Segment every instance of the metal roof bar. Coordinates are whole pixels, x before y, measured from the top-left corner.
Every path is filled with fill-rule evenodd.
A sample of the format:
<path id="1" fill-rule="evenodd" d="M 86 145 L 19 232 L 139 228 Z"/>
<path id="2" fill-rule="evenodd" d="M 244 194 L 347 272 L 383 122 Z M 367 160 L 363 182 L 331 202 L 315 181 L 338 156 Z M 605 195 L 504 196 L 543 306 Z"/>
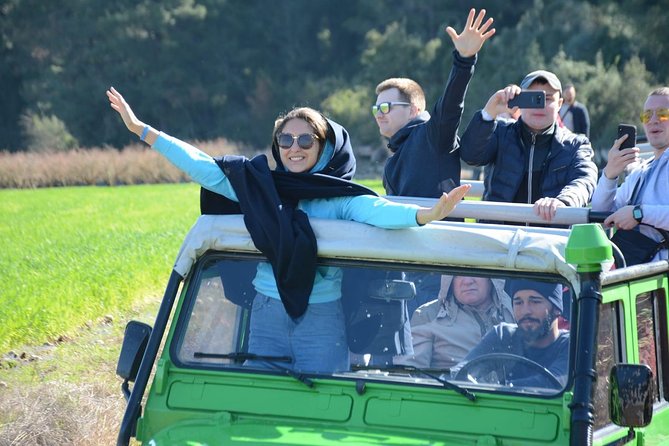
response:
<path id="1" fill-rule="evenodd" d="M 525 223 L 545 225 L 568 225 L 588 223 L 601 223 L 610 213 L 593 211 L 589 208 L 565 207 L 558 208 L 554 219 L 549 223 L 534 213 L 532 204 L 507 203 L 464 200 L 450 213 L 449 218 L 468 218 L 491 221 Z M 411 203 L 426 207 L 432 207 L 437 200 L 433 198 L 394 196 L 385 196 L 392 201 L 402 203 Z"/>

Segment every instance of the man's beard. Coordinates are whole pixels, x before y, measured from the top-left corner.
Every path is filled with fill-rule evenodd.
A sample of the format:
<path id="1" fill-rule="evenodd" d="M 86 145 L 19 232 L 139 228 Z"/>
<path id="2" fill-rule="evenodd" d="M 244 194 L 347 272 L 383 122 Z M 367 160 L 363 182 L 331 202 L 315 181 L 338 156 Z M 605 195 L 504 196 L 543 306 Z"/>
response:
<path id="1" fill-rule="evenodd" d="M 517 330 L 525 343 L 531 343 L 548 335 L 551 328 L 552 323 L 557 317 L 552 310 L 546 317 L 541 320 L 529 317 L 526 317 L 518 321 L 518 326 Z M 524 321 L 530 321 L 538 324 L 537 328 L 526 328 L 520 325 Z"/>

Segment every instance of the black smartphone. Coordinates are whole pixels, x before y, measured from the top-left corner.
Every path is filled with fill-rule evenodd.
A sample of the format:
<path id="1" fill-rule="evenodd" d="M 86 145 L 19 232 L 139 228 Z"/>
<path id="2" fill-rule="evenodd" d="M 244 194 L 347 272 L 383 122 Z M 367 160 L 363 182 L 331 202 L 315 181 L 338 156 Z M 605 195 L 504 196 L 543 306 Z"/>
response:
<path id="1" fill-rule="evenodd" d="M 508 108 L 518 107 L 522 109 L 535 109 L 544 108 L 545 104 L 546 96 L 544 91 L 536 90 L 523 90 L 508 102 Z"/>
<path id="2" fill-rule="evenodd" d="M 619 148 L 620 150 L 628 148 L 636 147 L 636 126 L 629 124 L 619 124 L 618 129 L 618 135 L 617 139 L 621 138 L 624 134 L 628 136 L 626 140 L 622 142 Z"/>

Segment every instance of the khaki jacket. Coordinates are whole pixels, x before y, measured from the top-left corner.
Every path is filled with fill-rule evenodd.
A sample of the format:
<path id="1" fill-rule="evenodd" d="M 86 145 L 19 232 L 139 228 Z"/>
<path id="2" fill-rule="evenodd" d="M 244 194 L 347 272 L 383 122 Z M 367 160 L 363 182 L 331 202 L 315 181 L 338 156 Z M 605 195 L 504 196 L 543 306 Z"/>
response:
<path id="1" fill-rule="evenodd" d="M 493 304 L 483 315 L 470 307 L 457 303 L 450 289 L 450 279 L 445 279 L 447 283 L 442 280 L 442 290 L 438 298 L 419 307 L 411 319 L 411 330 L 414 354 L 410 355 L 396 356 L 394 362 L 398 364 L 409 365 L 421 368 L 448 369 L 462 361 L 470 350 L 477 345 L 484 335 L 495 325 L 501 322 L 515 322 L 513 315 L 510 298 L 504 291 L 504 281 L 499 279 L 493 279 Z"/>

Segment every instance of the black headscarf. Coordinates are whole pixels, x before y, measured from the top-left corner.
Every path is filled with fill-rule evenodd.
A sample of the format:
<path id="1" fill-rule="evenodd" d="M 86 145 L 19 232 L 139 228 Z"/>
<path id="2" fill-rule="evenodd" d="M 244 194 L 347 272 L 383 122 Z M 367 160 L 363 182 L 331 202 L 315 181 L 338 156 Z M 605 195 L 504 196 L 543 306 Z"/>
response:
<path id="1" fill-rule="evenodd" d="M 347 131 L 334 121 L 328 120 L 328 129 L 325 146 L 316 166 L 324 165 L 314 173 L 294 173 L 286 171 L 280 159 L 278 145 L 273 141 L 272 153 L 277 163 L 277 170 L 270 171 L 265 155 L 257 156 L 250 160 L 240 156 L 228 156 L 215 160 L 229 180 L 239 199 L 238 203 L 205 189 L 201 189 L 201 213 L 206 214 L 232 214 L 243 213 L 245 224 L 255 245 L 268 259 L 272 266 L 280 297 L 288 314 L 294 318 L 300 317 L 306 310 L 316 274 L 317 242 L 306 213 L 296 208 L 299 200 L 342 196 L 377 195 L 372 190 L 350 181 L 355 171 L 356 162 Z"/>

